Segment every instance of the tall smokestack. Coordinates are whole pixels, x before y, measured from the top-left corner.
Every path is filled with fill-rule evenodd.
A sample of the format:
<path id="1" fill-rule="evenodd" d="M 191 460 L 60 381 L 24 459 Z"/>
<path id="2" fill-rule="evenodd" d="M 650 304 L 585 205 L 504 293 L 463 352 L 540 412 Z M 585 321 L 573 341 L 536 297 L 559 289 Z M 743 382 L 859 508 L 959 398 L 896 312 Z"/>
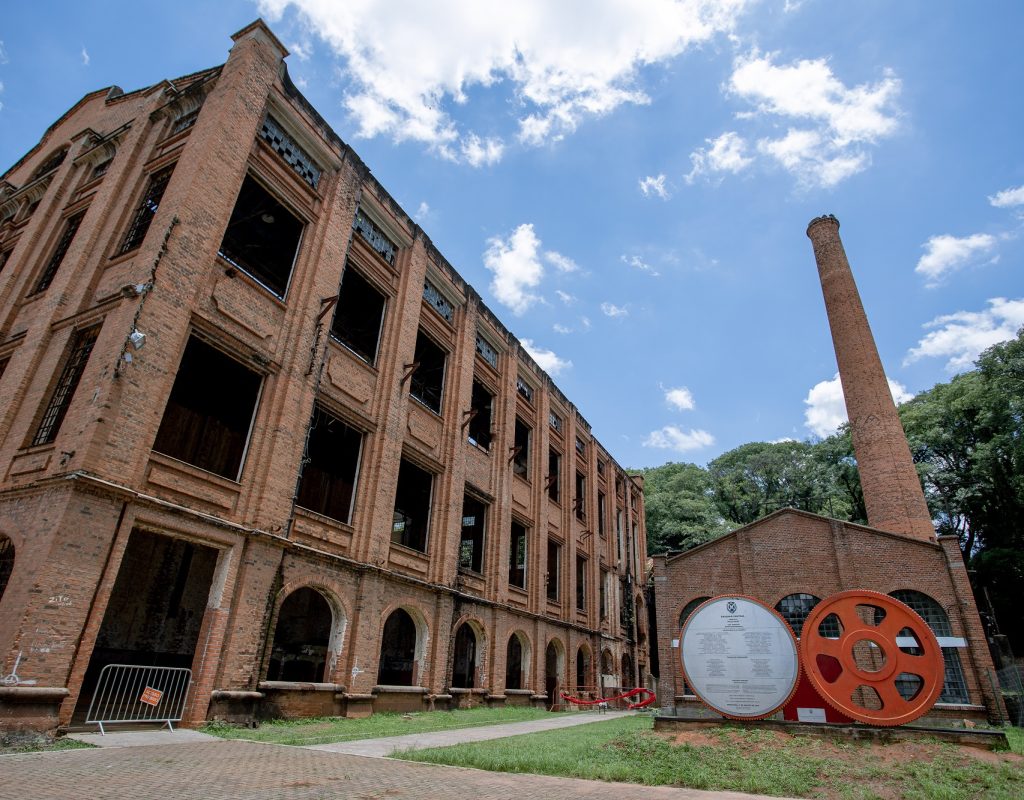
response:
<path id="1" fill-rule="evenodd" d="M 871 527 L 933 541 L 935 533 L 906 439 L 839 234 L 839 221 L 832 214 L 812 219 L 806 231 L 812 241 L 836 355 L 869 522 Z"/>

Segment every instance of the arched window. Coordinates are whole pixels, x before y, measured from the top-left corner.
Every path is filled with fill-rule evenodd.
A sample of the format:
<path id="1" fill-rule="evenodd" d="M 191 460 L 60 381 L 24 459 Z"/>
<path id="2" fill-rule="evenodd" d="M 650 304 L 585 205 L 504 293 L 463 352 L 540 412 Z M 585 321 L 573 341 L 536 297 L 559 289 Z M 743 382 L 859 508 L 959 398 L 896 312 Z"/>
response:
<path id="1" fill-rule="evenodd" d="M 576 685 L 577 691 L 585 687 L 589 687 L 590 659 L 589 652 L 586 647 L 581 645 L 577 650 L 576 659 Z"/>
<path id="2" fill-rule="evenodd" d="M 518 633 L 513 633 L 508 640 L 506 655 L 506 666 L 505 689 L 521 690 L 524 684 L 523 675 L 525 656 L 523 643 Z"/>
<path id="3" fill-rule="evenodd" d="M 15 549 L 13 543 L 7 536 L 0 535 L 0 601 L 2 599 L 8 584 L 13 569 L 15 553 Z"/>
<path id="4" fill-rule="evenodd" d="M 946 613 L 940 604 L 928 595 L 914 590 L 899 590 L 889 593 L 892 597 L 904 603 L 921 616 L 937 637 L 953 637 L 952 628 Z M 969 696 L 958 650 L 952 647 L 942 647 L 945 669 L 945 677 L 943 690 L 938 700 L 940 703 L 963 704 L 969 703 Z M 904 673 L 898 677 L 896 684 L 901 696 L 908 699 L 913 697 L 920 688 L 921 678 Z M 900 649 L 912 654 L 920 654 L 919 648 L 909 647 Z M 907 629 L 903 629 L 898 636 L 908 636 L 912 633 Z"/>
<path id="5" fill-rule="evenodd" d="M 309 587 L 303 587 L 291 593 L 282 604 L 277 621 L 267 676 L 268 680 L 315 682 L 325 682 L 333 617 L 330 606 L 321 593 Z"/>
<path id="6" fill-rule="evenodd" d="M 69 147 L 65 146 L 50 154 L 34 171 L 31 176 L 30 181 L 39 178 L 60 166 L 64 161 L 69 151 Z"/>
<path id="7" fill-rule="evenodd" d="M 378 674 L 378 684 L 412 686 L 416 677 L 416 656 L 417 634 L 416 625 L 409 613 L 400 608 L 392 612 L 385 623 L 382 637 L 380 659 Z"/>
<path id="8" fill-rule="evenodd" d="M 679 624 L 680 630 L 684 626 L 689 617 L 697 607 L 709 599 L 711 598 L 708 597 L 703 596 L 692 599 L 685 605 L 680 614 L 679 619 Z"/>
<path id="9" fill-rule="evenodd" d="M 556 639 L 552 639 L 548 644 L 545 653 L 545 693 L 547 694 L 549 708 L 558 702 L 557 693 L 561 683 L 564 664 L 564 650 L 560 642 Z"/>
<path id="10" fill-rule="evenodd" d="M 610 675 L 614 674 L 614 661 L 613 656 L 610 650 L 606 649 L 602 652 L 601 663 L 601 671 L 603 675 Z"/>
<path id="11" fill-rule="evenodd" d="M 477 666 L 477 641 L 475 633 L 469 623 L 463 623 L 456 633 L 454 647 L 454 658 L 452 682 L 452 687 L 465 688 L 474 688 Z"/>

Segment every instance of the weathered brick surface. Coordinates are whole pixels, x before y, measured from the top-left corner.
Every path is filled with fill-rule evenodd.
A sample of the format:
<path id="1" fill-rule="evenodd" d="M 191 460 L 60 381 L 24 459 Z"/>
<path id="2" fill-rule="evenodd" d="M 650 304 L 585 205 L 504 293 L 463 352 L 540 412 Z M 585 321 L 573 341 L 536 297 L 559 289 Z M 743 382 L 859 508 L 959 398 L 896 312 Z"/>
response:
<path id="1" fill-rule="evenodd" d="M 376 683 L 381 634 L 388 613 L 405 607 L 420 626 L 417 682 L 427 690 L 421 703 L 447 696 L 454 630 L 467 620 L 478 634 L 479 686 L 501 697 L 508 637 L 517 630 L 528 643 L 526 687 L 544 691 L 546 645 L 555 640 L 562 686 L 575 683 L 575 653 L 609 651 L 616 665 L 627 652 L 643 674 L 649 659 L 635 627 L 619 627 L 618 575 L 642 576 L 645 535 L 641 491 L 592 436 L 585 420 L 380 185 L 355 153 L 332 133 L 286 78 L 283 47 L 261 22 L 239 32 L 224 66 L 125 94 L 104 90 L 88 95 L 52 126 L 40 144 L 1 177 L 0 206 L 17 210 L 0 223 L 0 250 L 12 252 L 0 276 L 0 360 L 9 359 L 0 384 L 0 534 L 10 537 L 17 553 L 11 580 L 0 602 L 0 675 L 17 670 L 20 685 L 69 688 L 59 721 L 71 719 L 132 531 L 148 531 L 216 548 L 217 563 L 198 634 L 188 720 L 204 719 L 214 690 L 258 692 L 281 604 L 292 590 L 310 585 L 326 596 L 333 612 L 330 679 L 355 694 L 370 694 Z M 220 477 L 152 450 L 186 342 L 196 332 L 263 377 L 259 400 L 239 479 Z M 253 175 L 306 223 L 286 294 L 279 299 L 217 254 L 245 175 Z M 312 411 L 317 401 L 364 433 L 351 521 L 341 522 L 295 507 L 296 485 Z M 371 367 L 329 336 L 331 313 L 319 316 L 337 290 L 346 263 L 353 264 L 388 295 L 378 361 Z M 425 554 L 391 544 L 395 487 L 402 456 L 434 474 L 430 530 Z M 29 447 L 76 330 L 99 324 L 100 334 L 54 443 Z M 449 353 L 440 415 L 411 400 L 405 375 L 421 328 Z M 489 501 L 482 575 L 461 574 L 457 565 L 465 486 Z M 257 136 L 269 107 L 324 171 L 314 190 Z M 141 247 L 122 255 L 119 250 L 152 173 L 171 164 L 175 168 Z M 475 376 L 495 393 L 492 445 L 488 453 L 468 443 L 463 426 Z M 400 247 L 393 267 L 351 230 L 359 206 L 369 207 Z M 30 294 L 69 213 L 86 214 L 60 268 L 44 293 Z M 508 588 L 509 532 L 513 517 L 529 528 L 527 592 Z M 516 416 L 532 426 L 529 481 L 513 476 L 510 460 Z M 559 603 L 548 604 L 545 589 L 547 537 L 563 544 Z M 563 503 L 549 502 L 543 485 L 549 444 L 563 452 Z M 421 298 L 427 278 L 453 302 L 453 321 L 445 321 Z M 577 468 L 587 475 L 586 521 L 576 520 L 569 491 Z M 588 556 L 585 611 L 575 610 L 575 553 Z M 475 354 L 478 330 L 499 350 L 497 370 Z M 37 180 L 34 170 L 65 144 L 69 155 L 55 171 Z M 598 618 L 600 567 L 610 570 L 607 617 Z M 596 532 L 598 490 L 607 497 L 606 531 Z M 172 133 L 176 120 L 198 107 L 195 125 Z M 142 350 L 126 344 L 134 327 L 147 335 Z M 535 390 L 529 403 L 515 389 L 521 375 Z M 286 706 L 307 711 L 321 701 L 292 698 Z M 93 178 L 94 166 L 112 154 L 106 174 Z M 550 411 L 562 418 L 561 433 L 548 426 Z M 623 539 L 615 531 L 616 509 L 623 511 Z M 211 385 L 210 392 L 232 393 L 232 385 Z"/>

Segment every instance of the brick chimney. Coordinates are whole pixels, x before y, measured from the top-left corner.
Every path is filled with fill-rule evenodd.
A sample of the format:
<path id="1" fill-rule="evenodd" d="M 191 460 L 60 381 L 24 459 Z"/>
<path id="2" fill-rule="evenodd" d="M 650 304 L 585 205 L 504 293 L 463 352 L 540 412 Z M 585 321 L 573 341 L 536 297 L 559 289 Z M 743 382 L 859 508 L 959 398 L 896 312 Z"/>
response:
<path id="1" fill-rule="evenodd" d="M 839 221 L 832 214 L 813 219 L 806 230 L 813 246 L 835 350 L 869 522 L 872 527 L 934 542 L 935 532 L 898 414 L 839 234 Z"/>

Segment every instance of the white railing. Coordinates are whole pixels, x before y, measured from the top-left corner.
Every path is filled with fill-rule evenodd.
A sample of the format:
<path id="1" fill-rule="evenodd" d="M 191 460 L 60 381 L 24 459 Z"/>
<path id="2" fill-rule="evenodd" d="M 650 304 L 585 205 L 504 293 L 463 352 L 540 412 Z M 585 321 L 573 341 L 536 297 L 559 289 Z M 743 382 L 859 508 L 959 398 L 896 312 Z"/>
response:
<path id="1" fill-rule="evenodd" d="M 85 720 L 87 724 L 96 723 L 105 735 L 104 724 L 150 722 L 162 722 L 173 730 L 172 723 L 181 721 L 191 682 L 191 669 L 183 668 L 114 664 L 110 664 L 103 668 Z"/>

